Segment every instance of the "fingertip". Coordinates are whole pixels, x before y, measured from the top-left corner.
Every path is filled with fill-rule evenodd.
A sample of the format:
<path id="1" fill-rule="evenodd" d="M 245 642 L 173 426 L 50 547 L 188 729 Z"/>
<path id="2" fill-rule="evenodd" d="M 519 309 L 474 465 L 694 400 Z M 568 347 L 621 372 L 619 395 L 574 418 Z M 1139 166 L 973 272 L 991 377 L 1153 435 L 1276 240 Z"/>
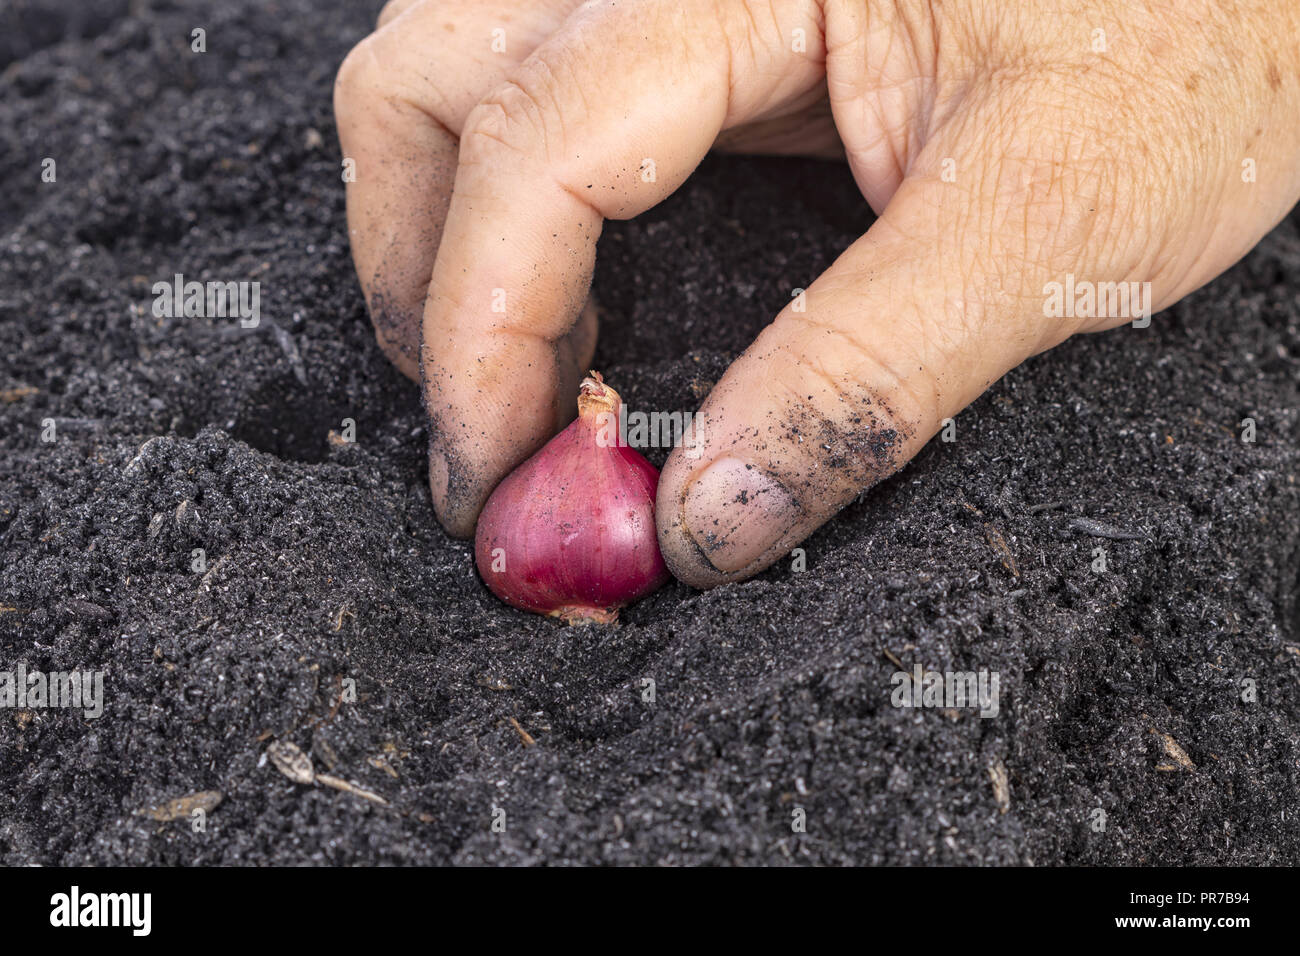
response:
<path id="1" fill-rule="evenodd" d="M 420 348 L 420 374 L 429 429 L 428 480 L 437 519 L 448 533 L 461 538 L 472 537 L 478 516 L 498 483 L 568 424 L 576 416 L 578 385 L 590 365 L 597 335 L 597 306 L 588 298 L 570 332 L 552 346 L 534 338 L 523 338 L 514 348 L 494 349 L 484 344 L 485 337 L 471 332 L 469 339 L 480 343 L 477 347 L 449 341 L 437 350 L 426 345 Z"/>
<path id="2" fill-rule="evenodd" d="M 478 517 L 495 486 L 509 471 L 511 466 L 500 461 L 497 455 L 489 454 L 470 456 L 457 444 L 454 432 L 447 428 L 438 414 L 431 414 L 428 459 L 428 476 L 431 498 L 437 519 L 446 532 L 455 538 L 468 539 L 473 537 Z"/>
<path id="3" fill-rule="evenodd" d="M 436 518 L 448 534 L 463 539 L 471 536 L 473 529 L 473 523 L 466 524 L 462 510 L 453 507 L 448 492 L 451 487 L 450 470 L 446 455 L 432 439 L 428 452 L 428 479 L 430 492 Z"/>
<path id="4" fill-rule="evenodd" d="M 822 376 L 826 362 L 811 363 L 788 342 L 776 349 L 761 343 L 735 363 L 694 418 L 690 445 L 675 449 L 662 472 L 657 501 L 657 522 L 663 558 L 678 579 L 698 589 L 743 580 L 769 568 L 869 486 L 901 467 L 923 443 L 926 434 L 895 409 L 898 396 L 887 397 L 874 386 L 848 377 L 832 382 Z"/>
<path id="5" fill-rule="evenodd" d="M 797 521 L 798 506 L 774 477 L 740 458 L 724 454 L 713 461 L 693 462 L 677 458 L 674 452 L 661 475 L 656 501 L 656 520 L 661 554 L 676 579 L 701 590 L 746 578 L 764 569 L 776 559 L 765 560 L 772 547 Z"/>
<path id="6" fill-rule="evenodd" d="M 802 510 L 794 495 L 775 476 L 757 464 L 733 455 L 724 455 L 693 472 L 685 483 L 661 484 L 661 495 L 668 494 L 670 501 L 660 503 L 669 520 L 660 526 L 661 550 L 674 573 L 688 584 L 703 588 L 753 575 L 771 564 L 781 552 L 778 546 L 801 520 Z"/>

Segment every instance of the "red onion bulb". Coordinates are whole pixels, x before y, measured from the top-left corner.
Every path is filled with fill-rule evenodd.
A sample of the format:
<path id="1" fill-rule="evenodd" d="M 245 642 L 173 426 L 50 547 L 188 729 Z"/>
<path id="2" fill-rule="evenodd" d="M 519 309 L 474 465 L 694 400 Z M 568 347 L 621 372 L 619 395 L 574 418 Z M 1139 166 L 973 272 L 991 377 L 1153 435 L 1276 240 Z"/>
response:
<path id="1" fill-rule="evenodd" d="M 478 571 L 494 594 L 514 607 L 575 621 L 615 622 L 618 609 L 653 592 L 668 580 L 669 574 L 658 547 L 654 510 L 659 471 L 640 454 L 618 441 L 620 397 L 594 370 L 579 386 L 578 418 L 502 481 L 488 500 L 477 523 L 475 548 Z"/>

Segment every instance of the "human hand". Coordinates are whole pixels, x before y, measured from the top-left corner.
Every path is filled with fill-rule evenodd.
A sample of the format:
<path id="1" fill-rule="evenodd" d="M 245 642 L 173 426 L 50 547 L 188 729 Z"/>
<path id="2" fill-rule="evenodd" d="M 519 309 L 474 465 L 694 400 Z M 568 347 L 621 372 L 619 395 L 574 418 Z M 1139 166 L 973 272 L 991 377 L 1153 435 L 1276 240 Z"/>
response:
<path id="1" fill-rule="evenodd" d="M 1129 315 L 1059 315 L 1047 304 L 1049 283 L 1149 283 L 1151 311 L 1161 310 L 1215 277 L 1248 251 L 1300 198 L 1300 9 L 1282 3 L 1104 1 L 1064 11 L 1049 0 L 887 3 L 882 0 L 645 0 L 638 2 L 391 0 L 376 31 L 353 51 L 338 74 L 335 105 L 344 155 L 356 160 L 357 178 L 348 188 L 348 221 L 357 268 L 381 344 L 406 375 L 422 376 L 431 423 L 430 484 L 437 515 L 449 532 L 466 537 L 494 485 L 571 417 L 576 385 L 594 350 L 595 318 L 587 299 L 602 220 L 634 217 L 673 193 L 710 149 L 845 156 L 878 221 L 773 321 L 718 382 L 697 415 L 699 448 L 673 451 L 661 476 L 657 506 L 661 550 L 677 578 L 699 587 L 745 578 L 769 566 L 861 492 L 908 461 L 940 427 L 1009 369 L 1076 333 L 1127 325 Z"/>

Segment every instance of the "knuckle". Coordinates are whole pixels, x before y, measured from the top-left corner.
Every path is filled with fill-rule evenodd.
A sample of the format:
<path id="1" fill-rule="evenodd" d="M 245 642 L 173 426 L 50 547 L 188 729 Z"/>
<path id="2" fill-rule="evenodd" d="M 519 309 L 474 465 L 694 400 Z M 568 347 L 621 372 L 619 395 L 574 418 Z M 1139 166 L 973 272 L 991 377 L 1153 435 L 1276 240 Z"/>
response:
<path id="1" fill-rule="evenodd" d="M 829 321 L 812 313 L 796 313 L 787 309 L 781 317 L 794 328 L 802 346 L 799 351 L 809 360 L 800 364 L 817 370 L 829 380 L 856 379 L 861 366 L 870 359 L 872 349 L 856 330 L 836 321 Z"/>
<path id="2" fill-rule="evenodd" d="M 810 434 L 798 436 L 804 444 L 811 442 L 810 452 L 832 466 L 826 474 L 837 474 L 857 489 L 872 484 L 898 467 L 898 446 L 919 424 L 921 400 L 930 380 L 902 374 L 854 329 L 841 323 L 818 321 L 805 315 L 789 314 L 790 328 L 802 340 L 797 359 L 768 385 L 788 405 L 815 419 Z"/>
<path id="3" fill-rule="evenodd" d="M 376 20 L 376 30 L 381 29 L 407 9 L 414 0 L 388 0 L 380 12 Z"/>
<path id="4" fill-rule="evenodd" d="M 367 91 L 373 89 L 382 77 L 378 68 L 380 60 L 377 54 L 376 35 L 372 34 L 361 41 L 347 54 L 337 71 L 334 88 L 334 102 L 336 111 L 341 113 L 353 106 L 359 106 Z"/>
<path id="5" fill-rule="evenodd" d="M 910 361 L 911 354 L 901 346 L 902 341 L 926 342 L 927 349 L 935 339 L 947 334 L 934 326 L 940 324 L 917 319 L 914 328 L 905 327 L 901 316 L 896 318 L 892 338 L 895 357 L 887 360 L 882 349 L 849 322 L 819 320 L 808 315 L 790 315 L 805 326 L 802 330 L 805 346 L 800 351 L 805 358 L 800 364 L 838 394 L 866 390 L 899 396 L 894 405 L 915 409 L 918 416 L 935 403 L 933 378 L 920 366 L 909 375 L 899 369 L 899 362 Z"/>
<path id="6" fill-rule="evenodd" d="M 516 154 L 529 152 L 540 143 L 545 144 L 545 127 L 542 107 L 533 93 L 516 81 L 511 80 L 504 83 L 473 107 L 466 118 L 461 141 L 461 163 L 472 163 L 499 158 L 503 152 Z"/>
<path id="7" fill-rule="evenodd" d="M 449 59 L 447 48 L 437 43 L 413 48 L 407 38 L 388 30 L 368 35 L 350 51 L 338 69 L 334 87 L 334 109 L 341 128 L 366 122 L 381 124 L 432 123 L 454 133 L 458 110 L 464 109 L 435 78 L 412 66 L 418 59 L 422 63 L 440 63 Z"/>

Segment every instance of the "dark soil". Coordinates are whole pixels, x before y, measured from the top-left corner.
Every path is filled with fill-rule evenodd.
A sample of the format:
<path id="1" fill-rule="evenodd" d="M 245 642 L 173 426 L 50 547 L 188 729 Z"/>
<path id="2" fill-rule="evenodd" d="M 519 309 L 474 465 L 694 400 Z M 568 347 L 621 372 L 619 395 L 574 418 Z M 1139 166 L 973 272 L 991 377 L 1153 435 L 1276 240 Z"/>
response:
<path id="1" fill-rule="evenodd" d="M 0 863 L 148 863 L 1300 863 L 1300 604 L 1296 596 L 1300 543 L 1300 214 L 1293 213 L 1242 264 L 1152 323 L 1073 341 L 1013 372 L 959 418 L 955 443 L 938 442 L 807 542 L 807 571 L 780 565 L 752 581 L 702 594 L 675 584 L 626 612 L 619 628 L 567 628 L 501 605 L 475 576 L 470 545 L 444 536 L 428 503 L 420 398 L 376 348 L 350 261 L 331 105 L 332 75 L 381 5 L 289 0 L 204 3 L 10 0 L 0 12 L 0 177 L 6 185 L 0 220 L 0 669 L 105 670 L 106 713 L 96 721 L 70 710 L 0 710 Z M 871 221 L 845 169 L 808 161 L 710 159 L 674 199 L 636 221 L 607 226 L 595 286 L 606 316 L 596 364 L 637 409 L 692 409 L 739 349 Z M 261 281 L 263 323 L 153 317 L 151 284 L 179 272 L 188 278 Z M 896 658 L 906 668 L 998 672 L 1000 713 L 891 707 Z M 276 741 L 296 743 L 324 771 L 383 797 L 388 807 L 330 787 L 292 783 L 266 755 Z M 224 795 L 203 833 L 136 812 L 207 789 Z M 356 444 L 330 443 L 346 417 L 355 420 Z M 190 52 L 192 28 L 206 28 L 208 53 Z M 40 182 L 42 158 L 57 159 L 57 183 Z M 1171 758 L 1163 734 L 1178 743 L 1194 770 Z M 1115 541 L 1080 517 L 1139 537 Z M 1246 417 L 1258 422 L 1255 443 L 1240 440 Z M 807 833 L 791 832 L 796 808 L 807 812 Z M 1092 571 L 1096 547 L 1105 547 L 1109 570 Z"/>

